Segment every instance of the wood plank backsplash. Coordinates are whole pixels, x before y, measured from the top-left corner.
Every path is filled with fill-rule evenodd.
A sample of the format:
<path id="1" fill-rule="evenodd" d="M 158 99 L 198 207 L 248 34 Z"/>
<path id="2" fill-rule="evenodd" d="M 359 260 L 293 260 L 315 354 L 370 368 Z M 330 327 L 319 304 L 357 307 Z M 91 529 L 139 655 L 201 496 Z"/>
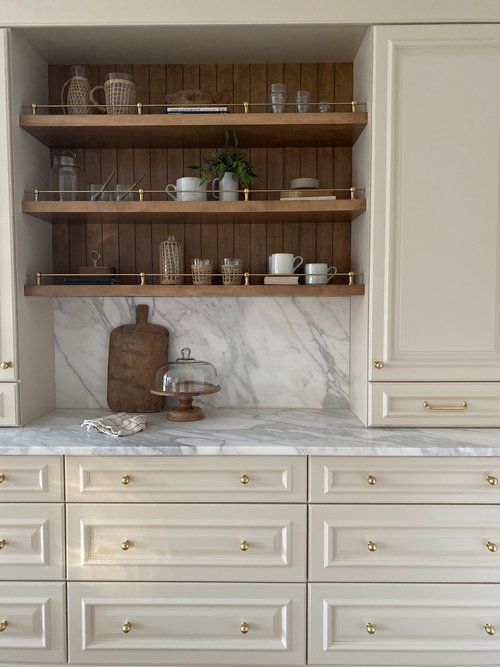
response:
<path id="1" fill-rule="evenodd" d="M 339 271 L 350 271 L 350 220 L 339 215 L 336 222 L 288 222 L 284 219 L 267 223 L 231 222 L 218 224 L 217 217 L 206 223 L 119 223 L 115 220 L 53 224 L 54 272 L 75 272 L 79 266 L 88 264 L 88 253 L 95 248 L 101 253 L 105 265 L 116 267 L 119 272 L 159 272 L 159 243 L 171 234 L 185 243 L 185 263 L 188 268 L 193 257 L 207 257 L 219 263 L 223 257 L 234 256 L 243 260 L 245 270 L 260 273 L 267 271 L 267 256 L 274 252 L 291 252 L 303 256 L 305 262 L 320 261 L 337 266 Z M 267 102 L 270 83 L 282 81 L 286 84 L 289 102 L 293 100 L 296 89 L 310 90 L 312 101 L 328 100 L 347 101 L 352 100 L 352 63 L 288 64 L 186 65 L 92 65 L 87 67 L 91 85 L 102 84 L 108 71 L 130 72 L 137 84 L 137 100 L 146 103 L 164 103 L 166 93 L 197 88 L 224 92 L 228 102 Z M 112 183 L 131 183 L 145 172 L 146 176 L 140 185 L 145 189 L 161 189 L 188 173 L 187 165 L 197 164 L 212 153 L 213 149 L 155 149 L 87 149 L 75 151 L 83 168 L 82 185 L 102 182 L 114 168 L 118 172 Z M 258 176 L 254 181 L 254 187 L 276 189 L 289 187 L 290 180 L 299 176 L 320 178 L 320 187 L 351 187 L 352 148 L 253 148 L 247 151 Z M 50 65 L 49 70 L 49 95 L 51 104 L 59 104 L 62 84 L 70 75 L 70 66 Z"/>

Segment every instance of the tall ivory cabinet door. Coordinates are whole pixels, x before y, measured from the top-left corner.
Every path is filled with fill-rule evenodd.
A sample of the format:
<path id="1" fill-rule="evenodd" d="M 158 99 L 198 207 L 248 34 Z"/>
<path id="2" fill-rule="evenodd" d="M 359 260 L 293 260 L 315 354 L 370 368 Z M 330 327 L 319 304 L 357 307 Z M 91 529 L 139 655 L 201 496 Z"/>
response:
<path id="1" fill-rule="evenodd" d="M 371 382 L 500 381 L 500 280 L 499 239 L 500 205 L 500 25 L 443 25 L 439 26 L 383 26 L 374 28 L 373 139 L 371 188 L 372 210 L 369 362 Z"/>
<path id="2" fill-rule="evenodd" d="M 9 84 L 8 31 L 0 28 L 0 98 L 2 102 L 0 106 L 0 426 L 11 426 L 17 424 L 17 397 L 18 387 L 13 381 L 17 379 L 15 352 L 15 308 L 13 282 L 14 273 L 13 268 L 14 242 L 12 224 L 12 201 L 10 143 L 9 96 Z"/>

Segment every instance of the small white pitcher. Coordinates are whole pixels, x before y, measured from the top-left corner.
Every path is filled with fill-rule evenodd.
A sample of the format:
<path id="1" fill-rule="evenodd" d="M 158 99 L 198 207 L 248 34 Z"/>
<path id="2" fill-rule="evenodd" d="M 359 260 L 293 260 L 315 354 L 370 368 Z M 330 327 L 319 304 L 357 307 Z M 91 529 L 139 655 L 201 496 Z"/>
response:
<path id="1" fill-rule="evenodd" d="M 212 181 L 212 189 L 214 190 L 218 189 L 219 193 L 213 192 L 214 198 L 223 201 L 238 201 L 238 180 L 233 172 L 226 172 L 222 178 L 217 178 Z"/>

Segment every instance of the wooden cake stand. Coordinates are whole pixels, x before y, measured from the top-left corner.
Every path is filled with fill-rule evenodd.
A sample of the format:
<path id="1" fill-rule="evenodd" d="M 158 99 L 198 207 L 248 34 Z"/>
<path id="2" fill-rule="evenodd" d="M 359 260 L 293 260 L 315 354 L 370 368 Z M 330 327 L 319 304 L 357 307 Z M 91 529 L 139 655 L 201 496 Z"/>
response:
<path id="1" fill-rule="evenodd" d="M 186 389 L 186 385 L 192 384 L 192 390 L 188 391 L 174 392 L 165 392 L 154 389 L 149 390 L 152 394 L 170 397 L 179 397 L 179 405 L 167 412 L 166 419 L 178 422 L 187 422 L 200 420 L 205 418 L 205 414 L 202 409 L 198 406 L 193 405 L 193 397 L 207 395 L 221 391 L 220 385 L 215 385 L 197 382 L 182 382 L 183 388 Z"/>

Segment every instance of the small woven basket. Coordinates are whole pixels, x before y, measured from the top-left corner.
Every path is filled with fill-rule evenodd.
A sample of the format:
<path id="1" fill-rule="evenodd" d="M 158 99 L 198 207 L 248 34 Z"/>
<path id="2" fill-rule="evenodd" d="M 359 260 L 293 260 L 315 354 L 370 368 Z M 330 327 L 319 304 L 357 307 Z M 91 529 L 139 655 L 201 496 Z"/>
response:
<path id="1" fill-rule="evenodd" d="M 191 264 L 192 277 L 193 285 L 208 285 L 212 284 L 213 263 L 202 265 Z"/>
<path id="2" fill-rule="evenodd" d="M 243 280 L 242 270 L 240 265 L 221 265 L 222 281 L 223 285 L 238 285 L 242 284 Z"/>
<path id="3" fill-rule="evenodd" d="M 173 236 L 166 241 L 160 242 L 160 271 L 161 275 L 160 284 L 168 284 L 175 285 L 184 284 L 185 280 L 183 275 L 184 271 L 184 247 L 182 242 L 177 242 Z"/>

